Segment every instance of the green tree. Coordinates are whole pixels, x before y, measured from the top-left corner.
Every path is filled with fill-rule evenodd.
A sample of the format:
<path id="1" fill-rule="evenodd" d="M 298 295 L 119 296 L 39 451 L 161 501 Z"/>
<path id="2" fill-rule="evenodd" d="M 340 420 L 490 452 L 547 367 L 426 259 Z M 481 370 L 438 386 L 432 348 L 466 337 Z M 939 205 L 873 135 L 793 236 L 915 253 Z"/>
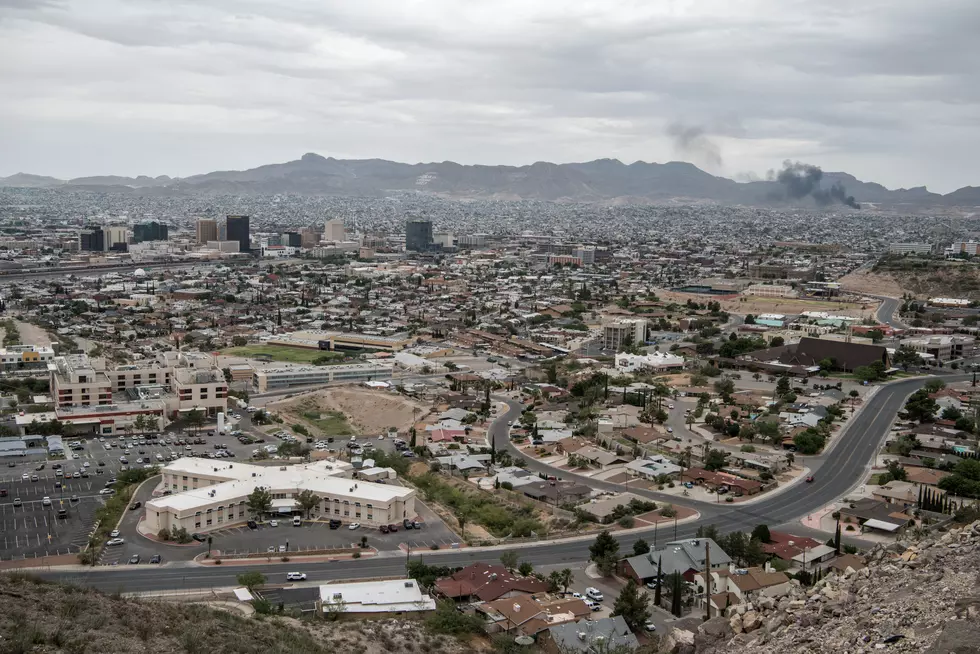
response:
<path id="1" fill-rule="evenodd" d="M 590 547 L 590 560 L 594 562 L 601 573 L 605 576 L 611 575 L 615 569 L 616 564 L 618 560 L 619 544 L 606 529 L 597 535 L 595 542 Z"/>
<path id="2" fill-rule="evenodd" d="M 501 554 L 500 559 L 501 562 L 504 567 L 512 571 L 517 568 L 519 558 L 517 552 L 512 550 L 508 550 Z"/>
<path id="3" fill-rule="evenodd" d="M 718 471 L 725 467 L 728 463 L 728 453 L 722 450 L 716 449 L 709 449 L 705 457 L 704 468 L 709 471 Z"/>
<path id="4" fill-rule="evenodd" d="M 791 392 L 790 381 L 788 377 L 784 375 L 779 377 L 775 389 L 775 393 L 777 397 L 783 397 Z"/>
<path id="5" fill-rule="evenodd" d="M 929 391 L 925 389 L 920 389 L 912 394 L 906 402 L 904 409 L 910 419 L 920 422 L 932 422 L 939 409 L 938 403 L 929 396 Z"/>
<path id="6" fill-rule="evenodd" d="M 272 501 L 272 495 L 268 490 L 262 487 L 255 487 L 253 491 L 246 497 L 246 505 L 251 515 L 258 517 L 266 513 L 271 509 Z"/>
<path id="7" fill-rule="evenodd" d="M 910 347 L 906 346 L 901 346 L 896 351 L 891 360 L 893 365 L 903 368 L 903 370 L 908 371 L 909 367 L 916 366 L 922 366 L 924 362 L 920 354 Z"/>
<path id="8" fill-rule="evenodd" d="M 871 338 L 872 342 L 876 344 L 883 340 L 885 335 L 883 331 L 879 329 L 873 329 L 866 332 L 866 337 Z"/>
<path id="9" fill-rule="evenodd" d="M 763 543 L 771 543 L 771 537 L 769 529 L 766 524 L 759 524 L 752 530 L 751 537 Z"/>
<path id="10" fill-rule="evenodd" d="M 615 600 L 611 616 L 621 616 L 630 628 L 636 630 L 642 627 L 649 619 L 651 615 L 649 608 L 649 596 L 641 591 L 633 579 L 629 578 L 626 585 Z"/>
<path id="11" fill-rule="evenodd" d="M 956 421 L 963 417 L 963 415 L 961 411 L 955 407 L 951 406 L 948 406 L 942 410 L 941 417 L 943 420 Z"/>
<path id="12" fill-rule="evenodd" d="M 249 592 L 253 592 L 255 588 L 262 586 L 266 583 L 267 579 L 263 574 L 257 571 L 250 571 L 238 575 L 236 579 L 238 584 L 246 588 Z"/>
<path id="13" fill-rule="evenodd" d="M 638 556 L 649 553 L 651 549 L 650 545 L 643 539 L 641 538 L 633 543 L 633 549 L 634 555 Z"/>
<path id="14" fill-rule="evenodd" d="M 203 413 L 200 409 L 194 408 L 187 414 L 186 418 L 187 424 L 196 430 L 199 430 L 204 423 L 205 418 Z"/>
<path id="15" fill-rule="evenodd" d="M 530 562 L 526 561 L 522 561 L 518 567 L 518 571 L 520 575 L 526 577 L 530 576 L 533 572 L 533 566 Z"/>
<path id="16" fill-rule="evenodd" d="M 312 510 L 319 506 L 321 499 L 316 493 L 309 489 L 305 489 L 298 493 L 295 498 L 306 518 L 309 519 Z"/>
<path id="17" fill-rule="evenodd" d="M 764 550 L 762 542 L 756 538 L 750 538 L 746 545 L 744 553 L 744 560 L 747 566 L 756 566 L 762 564 L 768 558 Z"/>
<path id="18" fill-rule="evenodd" d="M 682 575 L 678 572 L 671 573 L 668 585 L 671 595 L 671 612 L 678 618 L 682 616 L 683 604 L 683 597 L 684 581 Z"/>

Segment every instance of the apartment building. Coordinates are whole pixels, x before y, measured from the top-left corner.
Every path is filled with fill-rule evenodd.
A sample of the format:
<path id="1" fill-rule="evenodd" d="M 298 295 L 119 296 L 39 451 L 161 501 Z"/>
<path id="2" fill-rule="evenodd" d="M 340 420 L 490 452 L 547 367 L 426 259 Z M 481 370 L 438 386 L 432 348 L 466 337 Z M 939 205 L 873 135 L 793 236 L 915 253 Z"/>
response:
<path id="1" fill-rule="evenodd" d="M 786 285 L 764 284 L 754 284 L 745 289 L 744 294 L 752 296 L 776 298 L 793 298 L 797 297 L 798 293 L 792 286 Z"/>
<path id="2" fill-rule="evenodd" d="M 14 345 L 0 348 L 0 368 L 5 371 L 32 369 L 46 369 L 48 363 L 52 362 L 54 358 L 54 351 L 50 346 L 27 345 Z"/>
<path id="3" fill-rule="evenodd" d="M 641 344 L 646 341 L 647 321 L 643 319 L 621 319 L 603 324 L 603 348 L 611 350 L 618 350 L 627 344 Z"/>
<path id="4" fill-rule="evenodd" d="M 932 246 L 928 243 L 891 243 L 889 246 L 889 253 L 894 254 L 930 254 L 932 251 Z"/>
<path id="5" fill-rule="evenodd" d="M 967 242 L 955 242 L 945 249 L 945 255 L 948 257 L 954 257 L 959 255 L 980 256 L 980 243 L 971 241 Z"/>
<path id="6" fill-rule="evenodd" d="M 108 366 L 104 359 L 91 359 L 85 355 L 57 356 L 48 367 L 51 391 L 55 401 L 56 411 L 77 407 L 99 407 L 120 402 L 158 400 L 162 402 L 167 416 L 176 419 L 181 414 L 197 409 L 211 416 L 227 409 L 227 383 L 211 356 L 201 353 L 164 352 L 154 359 L 116 366 Z"/>
<path id="7" fill-rule="evenodd" d="M 312 490 L 322 501 L 313 510 L 314 514 L 325 519 L 337 519 L 347 523 L 357 522 L 367 526 L 397 523 L 416 518 L 414 490 L 391 484 L 381 484 L 351 479 L 352 467 L 346 462 L 322 461 L 309 464 L 271 467 L 236 462 L 228 463 L 189 457 L 178 460 L 162 468 L 162 488 L 172 493 L 146 502 L 145 517 L 147 528 L 154 533 L 164 529 L 184 528 L 190 531 L 208 531 L 248 520 L 247 497 L 257 487 L 263 487 L 271 493 L 272 499 L 269 515 L 278 516 L 302 513 L 295 497 L 304 490 Z"/>
<path id="8" fill-rule="evenodd" d="M 356 364 L 271 368 L 254 371 L 253 383 L 258 392 L 263 393 L 270 390 L 300 386 L 322 384 L 333 382 L 344 382 L 353 383 L 365 381 L 379 381 L 391 379 L 393 369 L 390 364 L 374 363 Z"/>

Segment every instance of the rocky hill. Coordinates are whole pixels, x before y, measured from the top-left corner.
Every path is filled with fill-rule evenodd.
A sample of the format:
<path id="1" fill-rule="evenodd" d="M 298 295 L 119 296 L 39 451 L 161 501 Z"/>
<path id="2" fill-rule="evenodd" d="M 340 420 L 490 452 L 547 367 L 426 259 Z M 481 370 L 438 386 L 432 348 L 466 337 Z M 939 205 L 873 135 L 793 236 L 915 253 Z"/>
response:
<path id="1" fill-rule="evenodd" d="M 710 174 L 687 162 L 650 163 L 639 161 L 627 164 L 615 159 L 601 159 L 588 162 L 560 164 L 540 161 L 527 166 L 462 165 L 451 161 L 409 164 L 376 159 L 346 160 L 309 153 L 296 160 L 239 171 L 216 171 L 184 178 L 100 176 L 64 180 L 22 173 L 0 179 L 0 186 L 86 190 L 156 196 L 188 196 L 214 194 L 288 194 L 378 197 L 394 193 L 425 193 L 457 198 L 518 199 L 587 202 L 646 203 L 713 203 L 729 205 L 827 207 L 846 212 L 845 202 L 857 207 L 859 203 L 911 211 L 927 207 L 974 207 L 980 205 L 980 188 L 966 187 L 943 196 L 921 187 L 893 190 L 872 182 L 863 182 L 844 172 L 823 172 L 817 167 L 794 163 L 772 180 L 742 183 Z"/>
<path id="2" fill-rule="evenodd" d="M 390 619 L 370 621 L 308 621 L 282 616 L 243 616 L 231 602 L 220 603 L 230 608 L 223 610 L 186 602 L 141 600 L 104 594 L 80 587 L 43 582 L 26 575 L 0 573 L 0 651 L 4 654 L 104 653 L 121 654 L 137 653 L 238 654 L 405 654 L 421 652 L 436 654 L 461 654 L 474 650 L 449 636 L 425 634 L 417 621 Z M 426 647 L 420 650 L 420 636 L 425 639 Z"/>
<path id="3" fill-rule="evenodd" d="M 865 654 L 873 652 L 913 652 L 931 654 L 974 654 L 980 652 L 980 521 L 970 526 L 951 530 L 917 542 L 902 541 L 888 546 L 876 546 L 867 556 L 867 568 L 821 579 L 813 588 L 803 589 L 796 581 L 788 596 L 762 599 L 729 618 L 716 617 L 698 626 L 696 632 L 674 629 L 663 641 L 663 651 L 678 654 Z"/>

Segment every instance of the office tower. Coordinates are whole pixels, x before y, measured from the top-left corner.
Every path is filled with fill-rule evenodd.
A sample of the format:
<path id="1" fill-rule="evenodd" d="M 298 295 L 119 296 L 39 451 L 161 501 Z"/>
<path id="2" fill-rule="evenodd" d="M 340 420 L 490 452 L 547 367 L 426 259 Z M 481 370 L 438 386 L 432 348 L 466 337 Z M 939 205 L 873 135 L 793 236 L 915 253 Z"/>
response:
<path id="1" fill-rule="evenodd" d="M 140 243 L 148 241 L 168 241 L 169 231 L 168 225 L 154 221 L 146 223 L 142 223 L 134 225 L 133 230 L 133 239 L 134 243 Z"/>
<path id="2" fill-rule="evenodd" d="M 452 248 L 453 246 L 454 237 L 453 232 L 447 231 L 441 232 L 434 232 L 433 237 L 434 244 L 444 248 Z"/>
<path id="3" fill-rule="evenodd" d="M 300 230 L 300 247 L 309 249 L 317 246 L 320 240 L 320 234 L 318 230 L 313 227 L 305 227 Z"/>
<path id="4" fill-rule="evenodd" d="M 217 241 L 219 238 L 217 227 L 217 221 L 213 219 L 204 219 L 202 218 L 197 221 L 196 239 L 198 244 L 205 244 L 211 241 Z"/>
<path id="5" fill-rule="evenodd" d="M 105 235 L 101 227 L 96 227 L 80 233 L 80 250 L 84 251 L 101 252 L 105 252 Z"/>
<path id="6" fill-rule="evenodd" d="M 409 220 L 406 224 L 406 237 L 405 246 L 407 251 L 415 251 L 422 252 L 432 250 L 433 241 L 432 222 L 427 220 Z"/>
<path id="7" fill-rule="evenodd" d="M 126 251 L 128 242 L 128 231 L 126 227 L 116 226 L 109 226 L 104 228 L 105 238 L 105 250 Z"/>
<path id="8" fill-rule="evenodd" d="M 342 219 L 335 219 L 326 222 L 324 233 L 324 240 L 327 241 L 342 242 L 346 240 L 346 233 L 344 223 Z"/>
<path id="9" fill-rule="evenodd" d="M 302 240 L 303 236 L 297 232 L 287 232 L 282 234 L 281 240 L 281 244 L 292 247 L 302 247 Z"/>
<path id="10" fill-rule="evenodd" d="M 250 252 L 249 216 L 245 215 L 228 215 L 226 218 L 226 225 L 227 231 L 226 240 L 239 242 L 239 252 Z"/>

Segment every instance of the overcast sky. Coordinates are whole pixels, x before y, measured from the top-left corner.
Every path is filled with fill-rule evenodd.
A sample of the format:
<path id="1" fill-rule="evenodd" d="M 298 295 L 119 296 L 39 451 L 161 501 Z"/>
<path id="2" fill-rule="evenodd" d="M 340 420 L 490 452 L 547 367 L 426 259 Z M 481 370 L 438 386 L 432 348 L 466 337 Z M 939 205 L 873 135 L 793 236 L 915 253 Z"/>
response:
<path id="1" fill-rule="evenodd" d="M 310 151 L 333 157 L 499 164 L 584 161 L 605 157 L 649 161 L 688 160 L 714 173 L 734 177 L 778 168 L 784 159 L 798 159 L 893 187 L 923 185 L 943 193 L 980 180 L 980 0 L 219 0 L 0 0 L 0 176 L 21 171 L 65 177 L 98 174 L 185 175 L 290 160 Z"/>

